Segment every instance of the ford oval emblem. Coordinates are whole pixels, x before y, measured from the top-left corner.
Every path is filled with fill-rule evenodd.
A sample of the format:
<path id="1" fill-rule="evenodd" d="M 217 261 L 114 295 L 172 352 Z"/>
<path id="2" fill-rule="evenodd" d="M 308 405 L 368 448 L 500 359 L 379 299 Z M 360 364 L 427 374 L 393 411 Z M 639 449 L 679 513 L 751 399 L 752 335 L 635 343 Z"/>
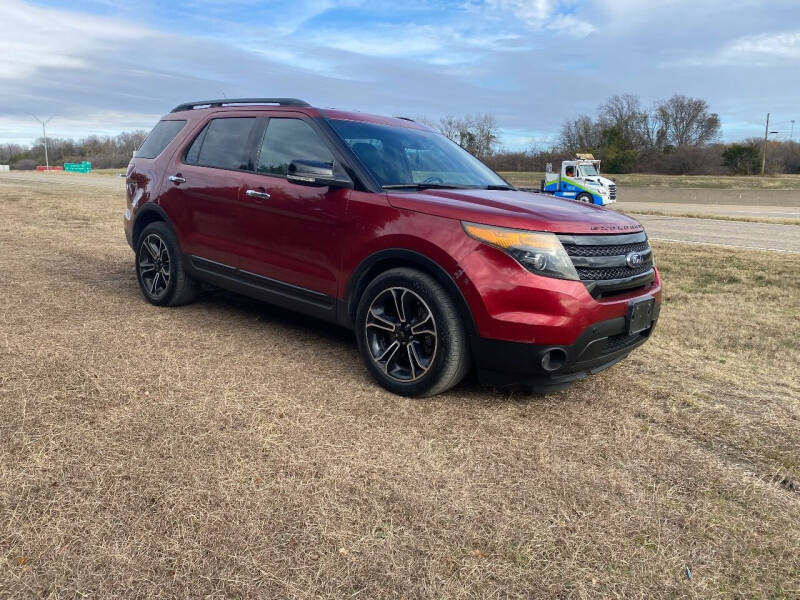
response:
<path id="1" fill-rule="evenodd" d="M 632 268 L 640 267 L 643 264 L 644 260 L 641 254 L 637 252 L 630 252 L 626 257 L 626 262 L 629 267 Z"/>

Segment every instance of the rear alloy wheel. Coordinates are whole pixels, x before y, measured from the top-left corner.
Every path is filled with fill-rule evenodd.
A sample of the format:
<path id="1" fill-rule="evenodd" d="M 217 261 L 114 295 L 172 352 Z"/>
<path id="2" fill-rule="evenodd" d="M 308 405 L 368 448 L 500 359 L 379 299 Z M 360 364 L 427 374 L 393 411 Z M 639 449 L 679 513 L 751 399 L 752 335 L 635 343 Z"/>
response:
<path id="1" fill-rule="evenodd" d="M 594 203 L 594 199 L 593 198 L 590 194 L 586 193 L 582 193 L 577 196 L 576 200 L 583 203 L 593 204 Z"/>
<path id="2" fill-rule="evenodd" d="M 164 240 L 155 233 L 150 233 L 141 241 L 137 265 L 143 290 L 153 299 L 157 300 L 163 296 L 169 285 L 171 274 L 171 259 Z"/>
<path id="3" fill-rule="evenodd" d="M 379 275 L 367 288 L 362 296 L 357 313 L 357 331 L 359 348 L 366 366 L 382 386 L 395 393 L 408 396 L 428 396 L 440 393 L 456 385 L 465 375 L 469 366 L 466 332 L 455 305 L 440 284 L 428 275 L 412 269 L 398 268 Z"/>
<path id="4" fill-rule="evenodd" d="M 155 222 L 145 227 L 140 236 L 136 248 L 136 272 L 141 291 L 147 300 L 157 306 L 175 306 L 191 302 L 196 296 L 197 285 L 188 275 L 183 268 L 177 242 L 170 228 L 164 222 Z"/>

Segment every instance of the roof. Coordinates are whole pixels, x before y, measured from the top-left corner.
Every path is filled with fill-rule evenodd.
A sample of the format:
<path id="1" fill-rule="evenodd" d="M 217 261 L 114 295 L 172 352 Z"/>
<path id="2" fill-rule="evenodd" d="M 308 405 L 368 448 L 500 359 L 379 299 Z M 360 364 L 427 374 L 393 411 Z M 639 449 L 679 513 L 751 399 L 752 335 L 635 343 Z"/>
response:
<path id="1" fill-rule="evenodd" d="M 396 126 L 414 129 L 427 130 L 430 129 L 424 125 L 405 117 L 390 117 L 352 111 L 347 111 L 336 109 L 320 109 L 320 113 L 324 116 L 331 119 L 348 120 L 375 124 Z"/>
<path id="2" fill-rule="evenodd" d="M 183 103 L 174 108 L 169 112 L 181 112 L 187 110 L 210 108 L 217 108 L 225 106 L 258 105 L 293 106 L 306 107 L 312 106 L 305 101 L 294 98 L 245 98 L 231 99 L 225 98 L 223 99 L 205 100 Z"/>

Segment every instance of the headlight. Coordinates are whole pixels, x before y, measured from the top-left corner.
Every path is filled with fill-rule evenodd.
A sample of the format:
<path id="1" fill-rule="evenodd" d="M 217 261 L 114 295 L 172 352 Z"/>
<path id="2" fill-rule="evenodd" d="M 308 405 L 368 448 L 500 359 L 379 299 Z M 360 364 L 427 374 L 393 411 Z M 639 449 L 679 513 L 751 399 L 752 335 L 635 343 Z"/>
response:
<path id="1" fill-rule="evenodd" d="M 557 236 L 553 233 L 528 231 L 489 226 L 464 222 L 462 224 L 467 234 L 474 239 L 501 249 L 509 254 L 528 270 L 538 275 L 570 280 L 579 280 L 578 275 L 570 259 Z"/>

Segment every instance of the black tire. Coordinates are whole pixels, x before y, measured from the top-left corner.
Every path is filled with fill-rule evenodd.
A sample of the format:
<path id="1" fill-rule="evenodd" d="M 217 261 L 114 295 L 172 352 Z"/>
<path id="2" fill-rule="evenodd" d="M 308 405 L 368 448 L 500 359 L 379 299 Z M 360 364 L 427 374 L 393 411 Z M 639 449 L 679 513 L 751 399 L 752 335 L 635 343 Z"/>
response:
<path id="1" fill-rule="evenodd" d="M 181 252 L 175 236 L 169 226 L 163 222 L 155 222 L 146 226 L 140 234 L 136 244 L 135 265 L 138 283 L 145 299 L 156 306 L 178 306 L 192 302 L 196 298 L 198 285 L 185 271 Z"/>
<path id="2" fill-rule="evenodd" d="M 583 203 L 594 204 L 594 200 L 592 196 L 590 194 L 586 193 L 580 193 L 576 198 L 576 200 Z"/>
<path id="3" fill-rule="evenodd" d="M 470 365 L 469 345 L 466 330 L 455 304 L 441 284 L 429 275 L 411 268 L 395 268 L 380 274 L 367 287 L 359 300 L 355 327 L 360 354 L 367 368 L 378 383 L 391 392 L 404 396 L 425 397 L 441 393 L 457 385 L 468 372 Z M 395 344 L 394 354 L 383 360 L 392 349 Z"/>

